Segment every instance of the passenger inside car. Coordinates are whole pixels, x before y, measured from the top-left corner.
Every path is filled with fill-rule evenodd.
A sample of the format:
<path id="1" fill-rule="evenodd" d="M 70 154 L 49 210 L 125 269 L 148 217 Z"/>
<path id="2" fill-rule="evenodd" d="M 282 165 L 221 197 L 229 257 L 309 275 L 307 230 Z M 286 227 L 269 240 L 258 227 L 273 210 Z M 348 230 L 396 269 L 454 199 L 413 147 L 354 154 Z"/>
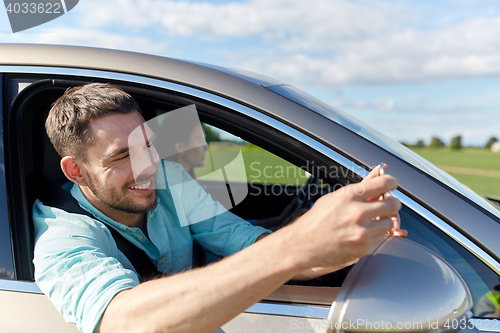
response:
<path id="1" fill-rule="evenodd" d="M 195 178 L 193 168 L 205 166 L 205 159 L 208 148 L 203 127 L 199 119 L 196 114 L 177 113 L 174 121 L 169 121 L 170 117 L 166 117 L 162 130 L 166 136 L 162 144 L 157 149 L 159 154 L 163 159 L 179 163 L 191 177 Z"/>

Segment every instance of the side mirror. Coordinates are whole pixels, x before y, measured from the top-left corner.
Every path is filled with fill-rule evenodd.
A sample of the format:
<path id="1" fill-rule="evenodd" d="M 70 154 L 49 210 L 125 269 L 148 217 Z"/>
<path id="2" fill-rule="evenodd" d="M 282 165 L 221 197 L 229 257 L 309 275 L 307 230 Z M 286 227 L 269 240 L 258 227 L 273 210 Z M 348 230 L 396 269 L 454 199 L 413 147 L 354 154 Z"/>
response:
<path id="1" fill-rule="evenodd" d="M 351 269 L 330 309 L 328 333 L 355 332 L 457 332 L 462 322 L 468 323 L 468 314 L 472 307 L 472 296 L 464 280 L 449 264 L 422 246 L 410 240 L 398 237 L 390 237 L 383 242 L 372 254 L 364 257 Z"/>

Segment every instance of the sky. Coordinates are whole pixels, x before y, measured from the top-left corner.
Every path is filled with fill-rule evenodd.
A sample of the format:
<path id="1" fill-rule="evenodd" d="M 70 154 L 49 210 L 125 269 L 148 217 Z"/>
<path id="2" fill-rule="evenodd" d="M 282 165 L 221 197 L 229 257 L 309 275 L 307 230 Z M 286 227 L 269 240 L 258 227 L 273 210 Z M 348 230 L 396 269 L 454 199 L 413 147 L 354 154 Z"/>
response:
<path id="1" fill-rule="evenodd" d="M 204 1 L 190 0 L 81 0 L 75 8 L 59 18 L 40 26 L 13 34 L 5 11 L 0 10 L 0 42 L 77 45 L 127 50 L 241 68 L 265 75 L 293 85 L 352 115 L 395 140 L 413 143 L 420 139 L 429 144 L 431 136 L 438 136 L 447 143 L 456 135 L 461 135 L 465 145 L 484 145 L 491 136 L 500 137 L 500 2 L 496 0 L 416 0 L 412 1 L 372 0 L 239 0 L 235 1 L 221 0 Z"/>

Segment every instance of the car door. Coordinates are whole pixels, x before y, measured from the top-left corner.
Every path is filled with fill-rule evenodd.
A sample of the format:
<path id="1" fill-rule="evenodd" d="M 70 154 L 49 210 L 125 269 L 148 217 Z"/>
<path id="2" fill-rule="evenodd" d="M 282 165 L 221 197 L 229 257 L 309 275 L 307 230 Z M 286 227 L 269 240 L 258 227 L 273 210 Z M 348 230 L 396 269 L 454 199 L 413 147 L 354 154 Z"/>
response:
<path id="1" fill-rule="evenodd" d="M 335 142 L 325 142 L 297 125 L 301 119 L 292 124 L 233 100 L 198 89 L 175 83 L 132 75 L 69 69 L 11 67 L 3 70 L 4 100 L 2 104 L 6 127 L 4 133 L 5 163 L 5 195 L 9 197 L 9 222 L 11 226 L 13 251 L 2 252 L 12 261 L 4 266 L 14 272 L 13 282 L 4 279 L 4 288 L 20 299 L 11 303 L 16 312 L 11 317 L 15 322 L 22 315 L 26 300 L 20 296 L 37 297 L 44 300 L 39 304 L 29 301 L 35 306 L 28 311 L 40 313 L 49 327 L 58 321 L 62 323 L 62 318 L 53 315 L 55 310 L 39 292 L 33 282 L 32 251 L 33 241 L 30 220 L 30 207 L 36 195 L 37 177 L 42 175 L 54 181 L 62 180 L 53 152 L 43 133 L 43 120 L 52 101 L 69 86 L 92 81 L 103 81 L 115 83 L 131 93 L 139 102 L 147 119 L 155 118 L 157 110 L 168 112 L 187 105 L 196 105 L 202 121 L 207 124 L 258 147 L 268 154 L 275 156 L 296 168 L 305 170 L 322 181 L 321 190 L 315 196 L 337 189 L 347 184 L 358 181 L 367 174 L 368 168 L 365 163 L 336 149 Z M 402 226 L 410 231 L 409 237 L 432 250 L 449 262 L 467 282 L 477 300 L 487 293 L 498 281 L 498 264 L 494 257 L 463 235 L 417 197 L 405 191 L 395 191 L 394 195 L 403 202 Z M 267 330 L 287 332 L 295 327 L 309 327 L 314 331 L 322 330 L 321 323 L 327 317 L 330 303 L 334 300 L 343 276 L 334 276 L 331 280 L 319 281 L 297 288 L 292 284 L 284 287 L 266 300 L 255 305 L 223 327 L 223 331 L 256 331 Z M 278 211 L 284 209 L 293 197 L 282 193 L 297 194 L 307 177 L 299 177 L 301 182 L 279 184 L 290 192 L 283 191 L 278 194 L 249 196 L 249 200 L 256 200 L 238 212 L 236 205 L 235 212 L 244 218 L 256 220 L 274 215 L 276 211 L 266 210 L 266 214 L 250 216 L 255 205 L 261 206 L 267 199 L 275 202 Z M 304 108 L 304 116 L 307 120 L 312 115 L 311 111 Z M 75 329 L 61 324 L 61 331 L 70 331 Z M 325 124 L 334 129 L 335 123 L 324 120 Z M 241 186 L 251 188 L 252 182 L 248 182 Z M 488 323 L 483 320 L 477 319 L 475 323 Z M 270 164 L 271 168 L 276 168 L 278 164 Z M 260 190 L 263 184 L 255 184 Z"/>

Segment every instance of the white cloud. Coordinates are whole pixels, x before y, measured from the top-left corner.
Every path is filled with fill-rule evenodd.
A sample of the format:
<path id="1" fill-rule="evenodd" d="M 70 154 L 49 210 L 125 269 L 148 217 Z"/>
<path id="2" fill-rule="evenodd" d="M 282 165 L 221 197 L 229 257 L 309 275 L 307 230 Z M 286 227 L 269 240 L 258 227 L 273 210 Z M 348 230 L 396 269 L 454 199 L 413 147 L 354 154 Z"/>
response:
<path id="1" fill-rule="evenodd" d="M 371 35 L 376 31 L 385 30 L 392 26 L 390 15 L 396 14 L 397 8 L 380 3 L 361 1 L 357 3 L 341 0 L 332 1 L 316 0 L 305 1 L 301 0 L 252 0 L 245 2 L 218 4 L 203 2 L 140 0 L 120 0 L 112 2 L 103 2 L 99 0 L 89 0 L 79 4 L 83 24 L 94 26 L 101 26 L 118 24 L 124 26 L 144 27 L 153 24 L 161 24 L 172 34 L 186 36 L 209 37 L 225 36 L 242 37 L 252 35 L 272 35 L 278 38 L 289 32 L 309 37 L 326 37 L 341 38 Z"/>
<path id="2" fill-rule="evenodd" d="M 170 53 L 164 42 L 169 36 L 189 39 L 195 47 L 198 42 L 215 40 L 223 43 L 216 46 L 222 63 L 251 70 L 301 86 L 338 87 L 353 84 L 394 83 L 431 81 L 500 74 L 500 17 L 486 16 L 463 20 L 458 23 L 438 24 L 439 28 L 419 29 L 417 23 L 428 19 L 414 14 L 410 5 L 370 1 L 322 0 L 249 0 L 245 2 L 224 3 L 148 0 L 121 0 L 113 1 L 87 0 L 79 2 L 77 22 L 83 29 L 60 29 L 60 33 L 41 36 L 37 42 L 100 46 L 166 54 Z M 196 55 L 186 53 L 186 57 L 203 61 L 208 50 L 201 49 Z M 22 37 L 30 41 L 35 38 Z"/>
<path id="3" fill-rule="evenodd" d="M 285 81 L 301 84 L 333 87 L 348 84 L 417 82 L 443 80 L 500 74 L 500 35 L 494 32 L 500 30 L 500 18 L 482 18 L 431 31 L 418 31 L 412 28 L 403 27 L 375 35 L 368 38 L 339 40 L 330 47 L 331 53 L 319 58 L 306 51 L 305 45 L 314 44 L 314 39 L 304 40 L 295 45 L 287 44 L 287 49 L 300 51 L 302 55 L 284 54 L 283 59 L 256 58 L 242 62 L 244 66 L 256 71 L 263 70 L 269 75 L 278 77 Z M 312 49 L 320 47 L 311 45 Z"/>
<path id="4" fill-rule="evenodd" d="M 127 27 L 143 27 L 155 23 L 151 18 L 157 14 L 150 9 L 153 2 L 149 0 L 140 1 L 128 0 L 103 1 L 101 0 L 89 0 L 87 1 L 80 1 L 77 8 L 80 16 L 78 20 L 82 27 L 124 26 Z"/>
<path id="5" fill-rule="evenodd" d="M 21 39 L 31 41 L 108 47 L 167 54 L 168 49 L 157 41 L 143 35 L 146 29 L 149 36 L 153 30 L 164 36 L 180 36 L 195 40 L 222 40 L 227 43 L 220 50 L 222 56 L 234 52 L 228 58 L 229 64 L 263 73 L 299 85 L 309 85 L 335 87 L 351 84 L 409 82 L 452 79 L 463 77 L 500 74 L 500 17 L 479 17 L 448 25 L 441 24 L 439 28 L 424 30 L 408 24 L 426 20 L 413 15 L 412 9 L 403 4 L 367 1 L 325 0 L 249 0 L 245 2 L 224 3 L 148 0 L 119 0 L 113 1 L 87 0 L 80 2 L 71 15 L 79 13 L 75 20 L 82 29 L 62 29 L 56 34 L 33 37 L 25 34 Z M 251 46 L 254 51 L 246 54 L 232 44 L 244 38 L 257 39 Z M 203 57 L 203 49 L 198 56 Z"/>
<path id="6" fill-rule="evenodd" d="M 10 280 L 14 279 L 14 272 L 6 269 L 7 268 L 1 268 L 0 271 L 0 279 L 10 279 Z"/>
<path id="7" fill-rule="evenodd" d="M 25 43 L 48 44 L 72 45 L 98 47 L 134 51 L 142 51 L 148 53 L 160 52 L 164 49 L 147 38 L 141 37 L 128 37 L 121 34 L 113 33 L 108 33 L 94 29 L 86 29 L 62 27 L 55 27 L 49 31 L 33 33 L 21 33 L 4 35 L 1 42 Z"/>
<path id="8" fill-rule="evenodd" d="M 328 0 L 252 0 L 224 3 L 151 0 L 84 0 L 67 15 L 57 20 L 47 33 L 22 33 L 1 35 L 2 41 L 95 46 L 184 57 L 201 61 L 212 61 L 254 71 L 301 87 L 316 88 L 324 92 L 353 85 L 387 83 L 435 82 L 464 78 L 500 75 L 500 17 L 493 12 L 479 11 L 474 12 L 453 8 L 441 8 L 441 14 L 432 12 L 438 5 L 433 3 L 428 5 L 403 2 Z M 455 99 L 451 96 L 438 107 L 434 105 L 416 105 L 399 97 L 397 92 L 388 91 L 383 98 L 362 96 L 338 100 L 335 104 L 364 120 L 372 126 L 396 138 L 414 137 L 428 139 L 431 132 L 442 133 L 443 140 L 456 134 L 459 119 L 463 122 L 465 140 L 484 141 L 483 135 L 495 134 L 496 128 L 500 128 L 496 115 L 481 109 L 460 110 L 461 102 L 449 105 Z M 489 106 L 498 104 L 495 92 L 484 98 Z M 383 111 L 390 121 L 380 121 L 376 111 Z M 482 105 L 481 97 L 476 95 L 473 103 Z M 476 114 L 475 118 L 466 118 L 468 112 Z M 426 6 L 431 13 L 419 9 Z M 450 121 L 455 116 L 458 122 Z"/>
<path id="9" fill-rule="evenodd" d="M 389 6 L 385 3 L 311 0 L 281 0 L 277 1 L 253 0 L 242 3 L 216 4 L 162 1 L 141 2 L 140 9 L 153 8 L 150 19 L 166 28 L 169 34 L 202 38 L 229 38 L 264 37 L 261 47 L 264 52 L 260 55 L 239 56 L 231 59 L 233 65 L 240 66 L 301 85 L 336 86 L 348 84 L 410 82 L 451 79 L 474 76 L 500 75 L 500 17 L 481 17 L 442 27 L 438 29 L 422 30 L 403 24 L 401 17 L 410 15 L 411 8 Z M 268 55 L 265 51 L 268 44 L 279 45 L 279 50 Z"/>
<path id="10" fill-rule="evenodd" d="M 331 103 L 334 107 L 341 109 L 348 109 L 346 108 L 355 109 L 367 110 L 371 111 L 375 110 L 386 111 L 390 111 L 394 109 L 395 103 L 394 98 L 390 98 L 386 100 L 367 101 L 363 100 L 337 99 Z"/>

